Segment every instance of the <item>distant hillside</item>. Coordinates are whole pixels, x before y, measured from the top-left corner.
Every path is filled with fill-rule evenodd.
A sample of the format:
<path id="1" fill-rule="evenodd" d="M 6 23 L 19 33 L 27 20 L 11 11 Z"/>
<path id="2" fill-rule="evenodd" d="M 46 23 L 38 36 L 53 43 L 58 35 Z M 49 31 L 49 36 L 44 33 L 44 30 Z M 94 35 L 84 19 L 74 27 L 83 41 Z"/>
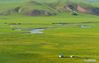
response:
<path id="1" fill-rule="evenodd" d="M 99 13 L 99 8 L 98 10 L 99 4 L 96 2 L 99 2 L 98 0 L 74 0 L 76 1 L 72 0 L 0 0 L 0 15 L 7 15 L 16 14 L 20 14 L 30 16 L 45 16 L 43 15 L 48 16 L 56 15 L 62 13 L 67 13 L 68 11 L 75 15 L 79 14 L 78 13 L 78 12 L 81 13 L 88 13 L 98 15 Z"/>

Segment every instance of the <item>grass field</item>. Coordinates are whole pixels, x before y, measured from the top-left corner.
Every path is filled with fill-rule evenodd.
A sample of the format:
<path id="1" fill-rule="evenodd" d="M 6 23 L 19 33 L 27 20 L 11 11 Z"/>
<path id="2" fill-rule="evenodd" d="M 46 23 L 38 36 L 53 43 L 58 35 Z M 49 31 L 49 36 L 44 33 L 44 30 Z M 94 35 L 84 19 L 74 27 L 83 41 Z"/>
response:
<path id="1" fill-rule="evenodd" d="M 0 63 L 98 63 L 99 61 L 99 28 L 99 17 L 97 16 L 82 14 L 81 14 L 77 16 L 72 16 L 68 14 L 69 15 L 61 14 L 60 15 L 54 16 L 50 16 L 34 17 L 18 15 L 2 16 L 0 16 Z M 32 34 L 31 35 L 30 30 L 33 29 L 36 28 L 48 28 L 44 30 L 42 34 Z M 80 58 L 58 58 L 59 53 L 60 54 L 65 54 L 63 55 L 67 56 L 73 55 L 78 57 Z M 83 61 L 87 58 L 88 59 L 94 59 L 97 61 L 95 62 L 85 62 Z M 22 30 L 17 30 L 17 29 L 21 29 Z"/>
<path id="2" fill-rule="evenodd" d="M 72 12 L 66 11 L 67 9 L 64 8 L 68 1 L 66 0 L 0 0 L 0 63 L 98 63 L 99 61 L 99 16 L 88 14 L 90 13 L 84 14 L 86 13 L 79 13 L 79 11 L 77 16 L 71 15 Z M 89 7 L 95 8 L 99 7 L 99 1 L 97 0 L 75 0 L 71 0 L 71 4 L 78 4 L 86 8 L 91 8 Z M 37 10 L 40 12 L 47 12 L 53 14 L 55 13 L 56 15 L 46 15 L 38 16 L 34 15 L 34 16 L 27 15 L 27 13 L 31 13 L 33 10 Z M 60 56 L 62 54 L 66 57 L 62 58 L 59 58 L 59 54 Z"/>

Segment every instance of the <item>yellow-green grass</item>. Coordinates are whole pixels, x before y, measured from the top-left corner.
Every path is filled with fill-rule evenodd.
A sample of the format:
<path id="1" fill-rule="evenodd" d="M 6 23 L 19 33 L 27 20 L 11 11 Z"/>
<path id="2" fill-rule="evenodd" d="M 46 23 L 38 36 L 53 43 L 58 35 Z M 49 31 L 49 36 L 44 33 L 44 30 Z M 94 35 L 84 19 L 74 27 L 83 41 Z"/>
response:
<path id="1" fill-rule="evenodd" d="M 95 62 L 98 63 L 99 61 L 99 50 L 98 52 L 99 46 L 99 28 L 98 30 L 99 24 L 99 18 L 98 16 L 94 16 L 83 14 L 81 14 L 77 16 L 72 16 L 68 14 L 69 15 L 48 16 L 36 17 L 30 17 L 18 15 L 6 16 L 0 16 L 0 62 L 3 63 L 87 63 L 85 62 L 84 61 L 85 57 L 87 57 L 90 59 L 94 59 L 98 60 Z M 24 29 L 33 28 L 47 28 L 51 26 L 53 26 L 54 27 L 44 30 L 44 34 L 39 34 L 23 33 L 29 31 L 27 30 L 18 31 L 16 30 L 12 30 L 12 28 L 16 28 L 16 27 Z M 60 54 L 64 54 L 66 56 L 74 55 L 75 56 L 83 57 L 84 58 L 58 58 L 59 53 Z M 82 25 L 87 25 L 92 27 L 90 28 L 83 28 L 79 27 Z M 52 24 L 55 23 L 69 23 L 65 25 L 60 26 L 62 25 Z M 10 23 L 22 23 L 19 25 L 11 26 Z M 89 22 L 90 23 L 87 23 L 85 22 Z"/>

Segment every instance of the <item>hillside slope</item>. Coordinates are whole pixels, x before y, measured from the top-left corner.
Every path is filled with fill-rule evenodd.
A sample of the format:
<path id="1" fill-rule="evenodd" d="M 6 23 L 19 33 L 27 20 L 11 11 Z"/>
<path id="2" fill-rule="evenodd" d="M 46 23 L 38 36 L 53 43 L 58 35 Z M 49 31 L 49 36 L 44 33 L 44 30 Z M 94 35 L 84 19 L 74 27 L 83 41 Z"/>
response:
<path id="1" fill-rule="evenodd" d="M 31 16 L 45 16 L 43 15 L 48 16 L 56 15 L 62 13 L 67 13 L 69 11 L 73 13 L 73 14 L 77 14 L 78 12 L 83 13 L 88 13 L 92 14 L 99 15 L 99 11 L 98 6 L 99 6 L 98 2 L 97 4 L 98 0 L 85 0 L 87 1 L 81 0 L 75 0 L 77 1 L 71 0 L 8 0 L 10 1 L 6 0 L 0 0 L 0 6 L 1 4 L 0 11 L 0 15 L 4 15 L 19 14 Z"/>

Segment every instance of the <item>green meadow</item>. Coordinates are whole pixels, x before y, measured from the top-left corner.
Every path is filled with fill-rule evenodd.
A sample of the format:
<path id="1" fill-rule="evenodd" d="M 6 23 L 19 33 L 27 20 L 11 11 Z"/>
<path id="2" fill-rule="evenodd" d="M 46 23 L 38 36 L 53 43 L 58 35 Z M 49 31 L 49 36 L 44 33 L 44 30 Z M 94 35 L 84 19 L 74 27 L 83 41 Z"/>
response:
<path id="1" fill-rule="evenodd" d="M 30 17 L 19 15 L 4 16 L 0 16 L 0 62 L 3 63 L 87 63 L 83 61 L 87 58 L 88 59 L 94 59 L 97 61 L 95 62 L 90 62 L 93 63 L 98 63 L 99 55 L 99 42 L 99 28 L 98 30 L 99 24 L 99 17 L 91 15 L 81 14 L 78 16 L 73 16 L 68 14 L 68 16 L 64 14 L 62 14 L 60 15 L 54 16 Z M 30 29 L 39 28 L 48 28 L 42 31 L 44 32 L 41 34 L 30 33 L 28 29 L 32 28 Z M 73 55 L 78 57 L 80 58 L 59 58 L 58 55 L 60 54 L 64 54 L 65 56 L 69 56 Z M 22 30 L 17 30 L 17 28 L 20 29 Z M 85 26 L 86 27 L 81 27 L 81 26 Z"/>
<path id="2" fill-rule="evenodd" d="M 44 0 L 0 0 L 0 63 L 98 63 L 99 61 L 99 16 L 87 13 L 82 13 L 78 12 L 78 15 L 72 15 L 72 12 L 66 11 L 67 10 L 63 7 L 67 4 L 68 0 Z M 91 7 L 95 7 L 95 8 L 99 7 L 99 5 L 98 0 L 94 0 L 94 3 L 89 2 L 89 0 L 71 0 L 71 1 L 75 8 L 75 6 L 74 4 L 82 3 L 79 5 L 85 6 L 83 7 L 88 7 L 88 9 Z M 37 16 L 34 11 L 35 16 L 27 15 L 32 13 L 35 9 L 37 12 L 41 12 Z M 63 55 L 65 57 L 60 58 L 59 55 Z M 44 15 L 42 15 L 42 13 L 43 12 Z M 47 16 L 46 14 L 47 11 Z M 55 14 L 57 15 L 52 15 Z M 21 12 L 20 10 L 21 8 Z"/>

